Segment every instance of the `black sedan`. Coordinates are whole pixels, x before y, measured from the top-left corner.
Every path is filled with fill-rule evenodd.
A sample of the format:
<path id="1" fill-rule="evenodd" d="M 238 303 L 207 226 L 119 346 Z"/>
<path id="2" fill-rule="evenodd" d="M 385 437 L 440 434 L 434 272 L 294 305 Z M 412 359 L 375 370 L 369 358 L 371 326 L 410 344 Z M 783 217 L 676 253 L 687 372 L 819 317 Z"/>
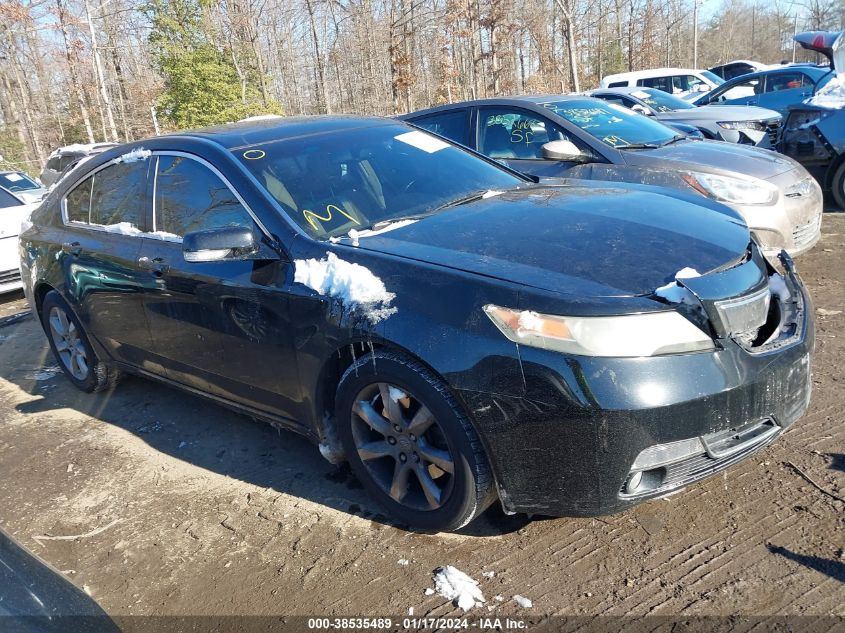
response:
<path id="1" fill-rule="evenodd" d="M 773 440 L 802 414 L 808 405 L 813 326 L 809 298 L 785 253 L 775 271 L 734 211 L 701 198 L 638 186 L 589 183 L 583 187 L 539 185 L 463 148 L 396 121 L 375 118 L 329 117 L 255 121 L 152 139 L 104 152 L 81 165 L 51 192 L 21 237 L 22 274 L 28 298 L 69 381 L 88 392 L 111 388 L 124 371 L 160 380 L 312 438 L 329 461 L 348 460 L 357 476 L 398 522 L 426 530 L 450 530 L 465 525 L 497 498 L 508 512 L 591 515 L 613 512 L 668 493 L 732 464 Z"/>

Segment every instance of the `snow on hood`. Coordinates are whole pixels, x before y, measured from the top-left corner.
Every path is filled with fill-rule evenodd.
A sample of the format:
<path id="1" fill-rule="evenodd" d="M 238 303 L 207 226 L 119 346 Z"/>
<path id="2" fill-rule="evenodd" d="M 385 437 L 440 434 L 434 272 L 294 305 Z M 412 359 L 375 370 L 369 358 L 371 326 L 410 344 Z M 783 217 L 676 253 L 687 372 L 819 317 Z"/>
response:
<path id="1" fill-rule="evenodd" d="M 396 295 L 387 291 L 383 282 L 366 267 L 340 259 L 333 253 L 328 252 L 325 259 L 295 260 L 294 282 L 302 284 L 314 290 L 319 294 L 339 299 L 343 304 L 361 312 L 373 325 L 398 312 L 396 308 L 389 305 Z"/>

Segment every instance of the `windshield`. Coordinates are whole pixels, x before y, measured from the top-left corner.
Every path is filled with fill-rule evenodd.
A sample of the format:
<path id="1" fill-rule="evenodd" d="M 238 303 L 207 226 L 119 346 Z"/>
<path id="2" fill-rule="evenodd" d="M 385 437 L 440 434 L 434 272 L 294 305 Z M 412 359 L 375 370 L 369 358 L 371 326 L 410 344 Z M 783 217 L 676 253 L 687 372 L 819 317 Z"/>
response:
<path id="1" fill-rule="evenodd" d="M 724 79 L 713 73 L 708 70 L 700 71 L 701 75 L 712 81 L 716 86 L 726 83 Z"/>
<path id="2" fill-rule="evenodd" d="M 19 172 L 9 172 L 0 174 L 0 186 L 1 186 L 12 192 L 39 189 L 40 187 L 37 183 L 24 174 Z"/>
<path id="3" fill-rule="evenodd" d="M 404 125 L 381 125 L 348 131 L 327 133 L 288 140 L 284 139 L 233 149 L 234 153 L 280 205 L 294 222 L 311 236 L 321 239 L 344 235 L 352 229 L 365 230 L 376 224 L 407 217 L 423 215 L 492 191 L 510 189 L 525 183 L 522 179 L 437 137 Z"/>
<path id="4" fill-rule="evenodd" d="M 696 107 L 687 101 L 658 89 L 644 88 L 631 93 L 633 97 L 637 98 L 657 112 L 660 113 L 689 109 L 695 109 Z"/>
<path id="5" fill-rule="evenodd" d="M 678 136 L 677 132 L 661 123 L 623 107 L 596 99 L 572 99 L 567 101 L 551 102 L 542 104 L 563 118 L 590 134 L 615 148 L 623 149 L 627 147 L 658 146 L 668 143 Z"/>

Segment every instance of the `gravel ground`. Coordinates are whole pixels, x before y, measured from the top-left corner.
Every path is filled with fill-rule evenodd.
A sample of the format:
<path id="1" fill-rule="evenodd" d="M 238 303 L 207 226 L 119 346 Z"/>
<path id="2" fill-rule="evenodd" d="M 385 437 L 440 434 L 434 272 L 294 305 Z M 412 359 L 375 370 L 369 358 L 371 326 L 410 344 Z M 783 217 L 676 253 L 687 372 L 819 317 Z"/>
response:
<path id="1" fill-rule="evenodd" d="M 2 319 L 25 310 L 21 294 L 0 296 L 0 526 L 89 592 L 111 615 L 376 615 L 448 615 L 461 613 L 437 595 L 424 595 L 436 567 L 450 563 L 479 581 L 488 603 L 478 614 L 523 616 L 616 614 L 751 615 L 845 614 L 845 371 L 845 213 L 827 213 L 820 244 L 797 262 L 816 303 L 818 338 L 814 369 L 814 395 L 810 413 L 773 445 L 733 469 L 664 500 L 653 501 L 618 515 L 594 519 L 508 517 L 493 509 L 463 533 L 433 536 L 410 533 L 387 524 L 347 470 L 330 466 L 308 442 L 176 390 L 141 379 L 127 378 L 113 393 L 88 395 L 76 391 L 56 370 L 40 328 L 32 318 L 5 324 Z M 532 600 L 527 609 L 512 599 L 517 594 Z M 42 537 L 81 535 L 70 541 Z"/>

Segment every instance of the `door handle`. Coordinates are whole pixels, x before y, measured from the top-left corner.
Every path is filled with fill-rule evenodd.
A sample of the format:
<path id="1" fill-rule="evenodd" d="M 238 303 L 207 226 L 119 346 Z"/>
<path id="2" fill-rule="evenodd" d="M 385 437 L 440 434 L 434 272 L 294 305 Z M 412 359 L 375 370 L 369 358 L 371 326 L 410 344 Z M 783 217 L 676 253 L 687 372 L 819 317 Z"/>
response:
<path id="1" fill-rule="evenodd" d="M 164 275 L 169 269 L 169 265 L 165 263 L 163 259 L 159 257 L 153 258 L 142 256 L 137 261 L 139 268 L 150 271 L 157 275 Z"/>
<path id="2" fill-rule="evenodd" d="M 62 251 L 71 255 L 75 257 L 80 255 L 82 250 L 79 242 L 64 242 L 61 247 Z"/>

